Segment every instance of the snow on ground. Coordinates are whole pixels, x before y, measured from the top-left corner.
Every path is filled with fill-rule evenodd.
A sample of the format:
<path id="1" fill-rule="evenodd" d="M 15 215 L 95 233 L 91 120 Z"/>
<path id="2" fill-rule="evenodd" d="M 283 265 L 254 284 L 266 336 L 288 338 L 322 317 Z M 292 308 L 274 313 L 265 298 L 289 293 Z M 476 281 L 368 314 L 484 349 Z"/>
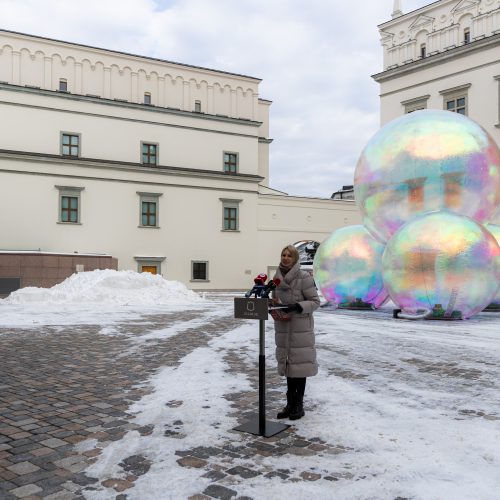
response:
<path id="1" fill-rule="evenodd" d="M 256 498 L 281 498 L 291 494 L 298 498 L 315 495 L 319 498 L 362 499 L 410 498 L 415 499 L 499 499 L 500 492 L 500 314 L 482 313 L 469 320 L 452 322 L 394 320 L 389 306 L 377 311 L 334 311 L 325 307 L 315 313 L 318 352 L 320 371 L 316 377 L 308 379 L 306 391 L 306 417 L 294 423 L 297 433 L 307 438 L 316 437 L 345 450 L 337 455 L 255 457 L 259 464 L 299 471 L 310 470 L 323 474 L 337 471 L 345 476 L 336 482 L 320 481 L 292 483 L 262 476 L 247 479 L 238 486 L 238 493 Z M 177 466 L 174 451 L 195 446 L 215 446 L 233 441 L 237 445 L 244 438 L 229 432 L 236 424 L 224 395 L 250 389 L 246 375 L 229 373 L 224 356 L 229 350 L 247 348 L 241 355 L 254 367 L 258 352 L 255 321 L 242 321 L 241 326 L 222 334 L 183 358 L 179 366 L 162 368 L 149 382 L 153 390 L 131 407 L 138 425 L 154 425 L 154 432 L 146 437 L 133 430 L 120 440 L 109 444 L 98 459 L 85 473 L 103 478 L 116 477 L 121 459 L 140 453 L 155 463 L 127 492 L 128 499 L 184 498 L 203 490 L 210 480 L 201 476 L 205 471 Z M 24 317 L 16 324 L 27 325 L 36 320 L 42 324 L 58 324 L 51 309 L 57 296 L 53 293 L 32 310 L 33 303 L 20 304 L 20 298 L 0 302 L 0 318 L 12 321 L 22 306 Z M 176 309 L 178 301 L 133 309 L 129 299 L 124 307 L 113 291 L 108 302 L 102 285 L 100 307 L 114 308 L 113 321 Z M 102 323 L 101 334 L 114 334 L 109 316 L 92 309 L 69 290 L 74 313 L 81 307 L 81 316 L 75 313 L 68 322 Z M 165 329 L 146 332 L 136 342 L 136 349 L 147 339 L 171 338 L 190 328 L 203 326 L 199 319 L 174 322 Z M 232 316 L 231 295 L 201 302 L 208 318 Z M 269 370 L 274 368 L 272 321 L 267 323 L 267 365 Z M 164 428 L 177 420 L 183 421 L 183 437 L 165 438 Z M 108 499 L 110 492 L 86 492 L 88 499 Z M 164 402 L 182 399 L 183 405 L 168 407 Z M 201 308 L 200 299 L 190 301 L 190 309 Z M 143 288 L 133 288 L 143 298 L 150 294 Z M 117 289 L 129 281 L 125 278 L 117 281 Z M 96 444 L 83 442 L 80 447 L 92 447 Z"/>
<path id="2" fill-rule="evenodd" d="M 338 455 L 259 457 L 259 464 L 300 471 L 309 469 L 323 474 L 333 471 L 352 474 L 352 479 L 342 479 L 334 483 L 324 481 L 292 483 L 261 476 L 247 479 L 238 486 L 238 494 L 258 498 L 316 495 L 320 498 L 363 499 L 409 498 L 416 499 L 498 499 L 500 488 L 500 331 L 500 317 L 492 313 L 484 313 L 469 321 L 450 322 L 393 320 L 389 308 L 374 312 L 320 310 L 316 314 L 317 339 L 320 368 L 318 376 L 309 379 L 306 391 L 306 417 L 294 423 L 299 434 L 307 438 L 318 437 L 347 451 Z M 215 446 L 236 438 L 226 432 L 237 424 L 227 416 L 229 409 L 224 394 L 247 389 L 249 385 L 243 376 L 227 376 L 222 358 L 222 352 L 243 345 L 252 348 L 245 354 L 253 364 L 258 354 L 254 323 L 246 322 L 242 326 L 219 337 L 186 357 L 179 368 L 166 368 L 150 380 L 155 390 L 132 407 L 139 425 L 155 424 L 155 433 L 142 438 L 135 430 L 106 448 L 103 455 L 86 473 L 102 477 L 116 477 L 118 463 L 126 457 L 139 452 L 154 460 L 155 466 L 126 493 L 130 499 L 159 498 L 185 498 L 203 489 L 209 482 L 201 473 L 176 466 L 175 450 L 198 446 Z M 166 439 L 162 434 L 165 424 L 182 419 L 186 431 L 184 439 Z M 271 325 L 268 323 L 268 366 L 274 366 Z M 186 407 L 167 408 L 164 401 L 177 398 L 190 402 Z M 89 499 L 108 498 L 105 492 L 88 494 Z M 229 303 L 225 309 L 231 314 Z"/>
<path id="3" fill-rule="evenodd" d="M 168 306 L 170 310 L 181 310 L 188 306 L 202 305 L 203 298 L 178 281 L 169 281 L 158 275 L 128 271 L 118 271 L 106 269 L 75 273 L 61 283 L 50 288 L 27 287 L 14 292 L 0 302 L 0 326 L 23 327 L 46 325 L 55 325 L 95 323 L 109 324 L 123 320 L 125 316 L 130 319 L 137 317 L 137 311 L 156 313 L 163 306 Z"/>

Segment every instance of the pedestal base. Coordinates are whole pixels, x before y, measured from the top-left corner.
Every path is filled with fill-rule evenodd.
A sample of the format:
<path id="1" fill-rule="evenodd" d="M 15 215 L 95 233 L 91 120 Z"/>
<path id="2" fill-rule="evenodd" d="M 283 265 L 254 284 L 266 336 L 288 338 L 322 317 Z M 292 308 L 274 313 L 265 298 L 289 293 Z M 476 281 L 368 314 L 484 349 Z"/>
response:
<path id="1" fill-rule="evenodd" d="M 291 426 L 289 425 L 265 420 L 262 433 L 261 431 L 258 418 L 254 420 L 249 421 L 233 429 L 237 431 L 249 433 L 254 435 L 258 435 L 266 437 L 270 437 L 275 435 L 285 430 Z"/>

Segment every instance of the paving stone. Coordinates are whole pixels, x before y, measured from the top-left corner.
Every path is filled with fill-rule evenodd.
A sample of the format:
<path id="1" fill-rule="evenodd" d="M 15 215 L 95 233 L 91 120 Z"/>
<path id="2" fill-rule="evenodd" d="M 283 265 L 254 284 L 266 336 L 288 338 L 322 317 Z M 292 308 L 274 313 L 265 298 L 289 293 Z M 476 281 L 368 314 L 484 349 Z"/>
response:
<path id="1" fill-rule="evenodd" d="M 133 487 L 133 483 L 124 479 L 112 478 L 101 482 L 102 485 L 108 488 L 113 488 L 115 491 L 120 492 L 124 491 L 132 487 Z"/>
<path id="2" fill-rule="evenodd" d="M 210 497 L 215 498 L 222 500 L 229 500 L 237 496 L 237 492 L 234 490 L 225 487 L 221 485 L 211 484 L 202 492 Z"/>
<path id="3" fill-rule="evenodd" d="M 248 478 L 255 477 L 260 474 L 258 472 L 242 466 L 237 466 L 232 468 L 231 468 L 226 471 L 228 474 L 241 476 L 243 478 Z"/>
<path id="4" fill-rule="evenodd" d="M 67 445 L 68 444 L 64 441 L 60 439 L 56 438 L 50 438 L 48 439 L 40 442 L 40 444 L 46 447 L 53 448 L 57 448 L 61 446 Z"/>
<path id="5" fill-rule="evenodd" d="M 67 491 L 60 491 L 43 497 L 43 500 L 72 500 L 78 498 L 78 496 L 77 495 L 66 490 Z"/>
<path id="6" fill-rule="evenodd" d="M 7 469 L 14 473 L 18 475 L 22 475 L 31 473 L 40 470 L 40 468 L 30 462 L 21 462 L 14 465 L 7 467 Z"/>
<path id="7" fill-rule="evenodd" d="M 11 494 L 18 498 L 24 498 L 30 495 L 34 495 L 35 494 L 44 491 L 40 487 L 34 484 L 29 484 L 14 489 L 9 492 Z"/>
<path id="8" fill-rule="evenodd" d="M 217 481 L 221 479 L 226 476 L 226 474 L 216 470 L 211 470 L 201 476 L 204 477 L 205 477 L 214 481 Z"/>
<path id="9" fill-rule="evenodd" d="M 177 460 L 178 464 L 184 467 L 201 468 L 207 465 L 207 463 L 205 460 L 195 457 L 189 456 L 187 456 Z"/>
<path id="10" fill-rule="evenodd" d="M 300 477 L 307 481 L 316 481 L 320 479 L 321 479 L 321 474 L 319 474 L 307 471 L 305 471 L 300 473 Z"/>
<path id="11" fill-rule="evenodd" d="M 40 448 L 33 449 L 30 453 L 32 453 L 30 454 L 36 457 L 46 456 L 51 454 L 54 453 L 54 449 L 45 447 L 42 447 Z"/>

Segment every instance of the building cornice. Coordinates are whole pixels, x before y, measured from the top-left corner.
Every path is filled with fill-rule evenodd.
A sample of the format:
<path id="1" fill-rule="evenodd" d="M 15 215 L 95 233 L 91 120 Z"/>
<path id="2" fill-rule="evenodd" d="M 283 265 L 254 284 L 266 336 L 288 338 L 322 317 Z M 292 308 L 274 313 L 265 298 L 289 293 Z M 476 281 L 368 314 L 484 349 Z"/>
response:
<path id="1" fill-rule="evenodd" d="M 4 82 L 0 82 L 0 91 L 1 89 L 17 92 L 21 92 L 46 96 L 56 98 L 74 100 L 114 106 L 149 112 L 156 112 L 192 118 L 250 126 L 258 127 L 262 125 L 262 122 L 240 118 L 234 118 L 222 115 L 215 115 L 198 112 L 180 110 L 180 109 L 157 106 L 149 104 L 137 103 L 113 99 L 104 98 L 96 96 L 84 95 L 38 88 L 33 86 L 22 86 L 14 85 Z"/>
<path id="2" fill-rule="evenodd" d="M 140 55 L 108 49 L 77 43 L 64 41 L 41 36 L 22 33 L 8 30 L 0 29 L 0 34 L 4 33 L 17 38 L 28 38 L 36 40 L 40 40 L 70 47 L 76 47 L 85 49 L 90 51 L 118 55 L 140 60 L 144 60 L 159 63 L 177 66 L 183 68 L 193 69 L 206 72 L 213 74 L 220 74 L 260 83 L 262 79 L 245 75 L 193 65 L 175 62 L 163 59 Z"/>
<path id="3" fill-rule="evenodd" d="M 500 33 L 466 44 L 446 50 L 406 64 L 372 75 L 372 77 L 376 82 L 380 83 L 418 71 L 436 66 L 442 64 L 458 57 L 464 57 L 479 51 L 499 45 L 500 45 Z"/>
<path id="4" fill-rule="evenodd" d="M 393 25 L 398 24 L 404 19 L 417 14 L 420 13 L 420 14 L 432 9 L 434 5 L 442 2 L 442 0 L 437 0 L 424 6 L 409 12 L 403 14 L 388 21 L 382 23 L 377 26 L 380 29 L 384 29 L 392 26 Z M 454 2 L 452 1 L 458 2 L 458 0 L 449 0 L 449 3 Z"/>
<path id="5" fill-rule="evenodd" d="M 17 161 L 23 161 L 47 163 L 58 165 L 68 165 L 80 167 L 108 169 L 118 171 L 139 172 L 145 175 L 159 175 L 178 176 L 194 178 L 210 178 L 225 182 L 232 181 L 251 183 L 260 183 L 264 178 L 258 175 L 246 174 L 241 173 L 231 174 L 209 170 L 159 165 L 154 167 L 145 166 L 138 163 L 99 159 L 83 158 L 73 158 L 56 155 L 31 152 L 15 151 L 0 149 L 0 159 L 7 159 Z M 70 175 L 62 175 L 66 176 L 74 177 Z"/>
<path id="6" fill-rule="evenodd" d="M 339 210 L 346 208 L 352 209 L 353 208 L 357 209 L 357 205 L 356 205 L 354 200 L 334 200 L 331 198 L 325 198 L 313 197 L 301 196 L 285 194 L 282 195 L 278 194 L 271 194 L 259 193 L 259 199 L 264 200 L 285 201 L 291 201 L 307 203 L 322 203 L 330 205 L 336 205 Z"/>

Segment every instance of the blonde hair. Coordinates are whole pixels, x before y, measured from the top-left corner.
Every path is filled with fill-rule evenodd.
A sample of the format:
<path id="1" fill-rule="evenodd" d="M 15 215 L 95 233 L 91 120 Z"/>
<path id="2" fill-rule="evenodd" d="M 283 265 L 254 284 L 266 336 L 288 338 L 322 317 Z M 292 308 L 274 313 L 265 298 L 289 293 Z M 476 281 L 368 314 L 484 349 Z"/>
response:
<path id="1" fill-rule="evenodd" d="M 293 265 L 295 265 L 299 260 L 299 253 L 296 247 L 292 245 L 287 245 L 281 250 L 280 257 L 286 249 L 287 249 L 292 256 L 293 258 Z"/>

